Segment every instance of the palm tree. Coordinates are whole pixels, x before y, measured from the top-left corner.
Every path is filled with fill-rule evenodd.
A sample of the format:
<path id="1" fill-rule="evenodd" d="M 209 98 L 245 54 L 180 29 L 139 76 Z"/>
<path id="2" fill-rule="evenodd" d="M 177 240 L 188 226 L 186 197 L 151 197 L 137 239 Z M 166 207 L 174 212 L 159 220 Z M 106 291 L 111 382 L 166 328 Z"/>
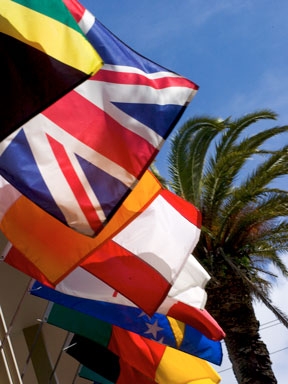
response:
<path id="1" fill-rule="evenodd" d="M 281 253 L 286 252 L 288 244 L 288 195 L 286 190 L 275 187 L 278 178 L 288 174 L 288 144 L 277 150 L 263 149 L 269 140 L 288 131 L 288 126 L 275 127 L 259 131 L 251 130 L 250 125 L 269 119 L 276 120 L 278 115 L 269 110 L 260 110 L 234 120 L 230 118 L 221 120 L 207 116 L 192 118 L 184 124 L 173 138 L 168 159 L 171 188 L 174 192 L 198 207 L 203 215 L 202 234 L 194 254 L 210 274 L 212 278 L 207 287 L 208 299 L 206 307 L 226 332 L 225 342 L 237 381 L 242 384 L 272 384 L 277 382 L 271 367 L 269 353 L 259 334 L 259 323 L 256 317 L 253 306 L 254 300 L 261 300 L 277 317 L 288 328 L 288 319 L 280 310 L 273 305 L 269 297 L 269 291 L 275 277 L 269 270 L 271 262 L 284 276 L 288 276 L 287 268 L 281 259 Z M 256 165 L 253 170 L 246 164 L 252 164 L 251 159 Z"/>

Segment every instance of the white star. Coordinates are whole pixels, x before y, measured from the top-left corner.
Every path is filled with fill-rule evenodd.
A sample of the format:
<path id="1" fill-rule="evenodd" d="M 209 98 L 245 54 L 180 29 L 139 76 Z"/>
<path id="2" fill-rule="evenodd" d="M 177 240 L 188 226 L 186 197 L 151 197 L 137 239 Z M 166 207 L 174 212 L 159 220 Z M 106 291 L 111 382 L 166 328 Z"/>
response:
<path id="1" fill-rule="evenodd" d="M 144 334 L 151 333 L 155 339 L 157 339 L 157 333 L 162 330 L 164 329 L 158 326 L 158 319 L 156 319 L 156 320 L 153 324 L 149 323 L 146 323 L 146 324 L 148 328 L 148 330 L 144 332 L 146 333 Z"/>
<path id="2" fill-rule="evenodd" d="M 160 339 L 156 341 L 161 344 L 165 344 L 164 341 L 164 337 L 163 337 Z"/>
<path id="3" fill-rule="evenodd" d="M 140 317 L 147 316 L 150 320 L 150 317 L 143 311 L 137 316 Z"/>

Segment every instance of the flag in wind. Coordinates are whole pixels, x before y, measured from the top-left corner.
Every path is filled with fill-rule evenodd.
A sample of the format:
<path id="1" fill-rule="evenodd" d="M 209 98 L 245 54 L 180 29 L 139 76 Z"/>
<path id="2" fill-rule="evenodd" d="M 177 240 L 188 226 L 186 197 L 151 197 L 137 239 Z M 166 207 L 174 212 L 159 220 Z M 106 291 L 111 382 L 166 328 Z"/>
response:
<path id="1" fill-rule="evenodd" d="M 215 364 L 220 365 L 222 360 L 222 349 L 220 341 L 213 341 L 207 338 L 194 328 L 187 326 L 183 323 L 171 318 L 159 314 L 150 318 L 143 313 L 138 317 L 127 319 L 130 323 L 130 331 L 147 338 L 190 354 L 201 358 Z M 50 303 L 46 312 L 44 320 L 48 323 L 71 332 L 93 339 L 97 327 L 98 321 L 103 322 L 99 319 L 62 305 Z M 115 326 L 109 323 L 112 330 Z M 135 327 L 133 323 L 134 319 Z"/>
<path id="2" fill-rule="evenodd" d="M 97 361 L 99 364 L 99 368 L 98 372 L 101 370 L 102 375 L 95 372 L 95 365 L 93 365 L 94 371 L 82 365 L 80 367 L 78 375 L 80 377 L 93 382 L 93 384 L 120 384 L 135 383 L 148 384 L 155 383 L 155 380 L 150 379 L 143 375 L 118 357 L 118 364 L 114 359 L 114 366 L 108 358 L 103 358 L 101 353 L 97 357 Z M 111 377 L 111 372 L 114 372 L 114 376 Z M 111 380 L 106 379 L 108 375 L 111 379 Z"/>
<path id="3" fill-rule="evenodd" d="M 75 336 L 73 342 L 75 347 L 75 342 L 81 341 L 77 348 L 73 348 L 70 352 L 66 349 L 67 353 L 78 361 L 85 361 L 93 370 L 82 365 L 79 371 L 78 376 L 91 381 L 95 384 L 119 384 L 136 383 L 147 384 L 156 383 L 155 381 L 140 372 L 117 355 L 100 344 L 80 336 Z M 69 349 L 71 344 L 67 344 L 67 348 Z M 83 356 L 83 348 L 86 350 Z"/>
<path id="4" fill-rule="evenodd" d="M 3 178 L 0 175 L 0 228 L 6 237 L 15 247 L 19 251 L 18 260 L 14 258 L 15 266 L 30 276 L 53 285 L 61 280 L 95 249 L 108 239 L 112 237 L 138 214 L 143 211 L 146 207 L 161 190 L 161 186 L 157 179 L 147 170 L 132 192 L 121 206 L 105 228 L 94 238 L 90 238 L 75 231 L 61 223 L 25 197 Z"/>
<path id="5" fill-rule="evenodd" d="M 104 347 L 115 354 L 143 374 L 158 383 L 172 384 L 193 383 L 206 383 L 215 384 L 220 382 L 221 378 L 208 362 L 204 360 L 140 336 L 134 333 L 126 331 L 120 328 L 116 327 L 111 328 L 109 324 L 105 323 L 97 324 L 98 335 L 95 334 L 93 340 L 76 334 L 73 337 L 65 350 L 67 353 L 77 359 L 80 363 L 93 370 L 94 370 L 94 361 L 97 360 L 97 354 L 98 346 Z"/>
<path id="6" fill-rule="evenodd" d="M 7 194 L 11 186 L 3 181 L 3 187 L 0 191 L 3 195 L 1 208 L 3 212 L 2 221 L 0 209 L 0 227 L 13 245 L 28 258 L 53 286 L 57 284 L 61 279 L 51 279 L 60 271 L 62 279 L 79 264 L 85 269 L 125 296 L 149 314 L 154 313 L 168 293 L 198 241 L 200 233 L 201 214 L 194 206 L 183 199 L 167 190 L 160 189 L 140 212 L 134 211 L 135 217 L 122 228 L 114 227 L 113 220 L 106 227 L 108 232 L 110 226 L 117 231 L 113 238 L 97 244 L 97 237 L 88 242 L 88 246 L 95 244 L 95 248 L 87 249 L 87 242 L 82 243 L 79 238 L 80 255 L 76 244 L 71 237 L 67 243 L 71 245 L 71 256 L 66 243 L 58 234 L 52 231 L 48 233 L 48 221 L 40 221 L 39 217 L 44 212 L 35 205 L 31 206 L 28 200 L 23 197 L 16 196 L 18 192 L 14 190 L 16 197 L 11 192 Z M 130 196 L 138 195 L 140 189 L 136 188 L 126 200 L 131 200 Z M 26 209 L 22 209 L 27 202 L 30 209 Z M 74 232 L 66 226 L 66 231 Z M 140 202 L 144 199 L 141 195 Z M 85 253 L 81 253 L 82 248 Z"/>
<path id="7" fill-rule="evenodd" d="M 124 361 L 115 354 L 109 355 L 110 359 L 107 356 L 107 348 L 105 357 L 102 353 L 97 354 L 97 367 L 94 359 L 93 364 L 93 371 L 85 366 L 81 365 L 79 371 L 78 376 L 91 381 L 95 384 L 119 384 L 136 383 L 147 384 L 156 383 L 155 381 L 149 378 Z M 95 371 L 98 367 L 98 372 L 101 371 L 101 375 Z M 111 380 L 107 380 L 108 376 Z"/>
<path id="8" fill-rule="evenodd" d="M 102 61 L 95 50 L 87 40 L 70 13 L 61 0 L 1 0 L 0 23 L 1 82 L 0 135 L 1 141 L 12 132 L 91 76 L 101 67 Z"/>
<path id="9" fill-rule="evenodd" d="M 156 156 L 165 140 L 176 124 L 198 88 L 194 83 L 148 60 L 128 47 L 118 39 L 76 1 L 65 1 L 89 40 L 102 57 L 105 64 L 98 73 L 30 121 L 0 145 L 0 173 L 23 194 L 63 223 L 84 234 L 92 236 L 99 232 L 115 212 Z"/>
<path id="10" fill-rule="evenodd" d="M 142 322 L 150 322 L 156 324 L 163 315 L 176 319 L 194 328 L 210 339 L 215 340 L 220 340 L 224 338 L 225 334 L 222 329 L 210 314 L 206 310 L 193 307 L 194 301 L 198 304 L 197 297 L 198 292 L 194 293 L 192 290 L 199 287 L 191 287 L 187 289 L 184 297 L 188 298 L 187 302 L 181 302 L 177 300 L 177 294 L 170 296 L 171 290 L 157 310 L 151 317 L 146 314 L 139 308 L 126 298 L 81 268 L 77 268 L 63 280 L 53 289 L 36 281 L 31 286 L 29 292 L 33 295 L 56 303 L 118 326 L 127 330 L 142 334 L 147 331 L 146 325 Z M 181 273 L 176 282 L 180 287 L 181 277 Z"/>
<path id="11" fill-rule="evenodd" d="M 81 263 L 81 267 L 97 277 L 126 297 L 149 314 L 153 314 L 167 295 L 197 243 L 200 235 L 201 214 L 194 206 L 178 196 L 167 190 L 161 190 L 145 210 L 136 217 L 110 240 L 104 243 Z"/>

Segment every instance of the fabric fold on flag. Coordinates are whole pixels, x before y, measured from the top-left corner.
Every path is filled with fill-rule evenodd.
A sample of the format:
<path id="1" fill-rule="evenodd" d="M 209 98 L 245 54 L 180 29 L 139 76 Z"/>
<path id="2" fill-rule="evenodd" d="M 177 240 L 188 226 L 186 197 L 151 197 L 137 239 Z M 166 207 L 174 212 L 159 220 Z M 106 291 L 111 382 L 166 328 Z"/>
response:
<path id="1" fill-rule="evenodd" d="M 136 216 L 144 210 L 159 192 L 162 188 L 160 182 L 147 170 L 133 191 L 120 207 L 109 223 L 96 238 L 91 238 L 81 234 L 64 225 L 25 197 L 2 177 L 0 175 L 0 228 L 5 236 L 19 252 L 18 259 L 14 257 L 14 266 L 30 276 L 53 286 L 60 281 L 94 250 L 107 240 L 111 238 Z M 33 271 L 37 274 L 31 275 Z"/>
<path id="2" fill-rule="evenodd" d="M 66 352 L 78 361 L 83 361 L 91 367 L 89 368 L 82 366 L 79 373 L 79 376 L 92 381 L 95 384 L 128 384 L 126 383 L 149 384 L 156 382 L 147 376 L 146 376 L 115 354 L 100 344 L 85 338 L 80 337 L 81 344 L 69 351 L 70 347 L 69 345 L 71 339 L 74 343 L 78 341 L 78 336 L 73 341 L 72 336 L 68 339 Z M 84 344 L 86 349 L 85 355 L 83 357 L 83 350 Z"/>
<path id="3" fill-rule="evenodd" d="M 148 314 L 153 314 L 166 297 L 197 243 L 200 235 L 201 214 L 194 206 L 183 199 L 167 190 L 161 190 L 149 206 L 115 236 L 101 245 L 98 249 L 93 252 L 81 263 L 81 267 L 106 283 L 141 308 Z"/>
<path id="4" fill-rule="evenodd" d="M 100 279 L 133 302 L 149 314 L 153 314 L 166 297 L 198 241 L 200 233 L 201 214 L 194 206 L 167 190 L 162 189 L 148 171 L 152 179 L 152 191 L 155 184 L 160 187 L 140 213 L 135 211 L 135 217 L 112 238 L 100 244 L 89 252 L 87 245 L 97 244 L 98 238 L 93 239 L 89 242 L 72 243 L 72 236 L 66 244 L 63 238 L 59 238 L 60 233 L 48 232 L 49 225 L 47 221 L 39 222 L 39 216 L 45 213 L 22 196 L 17 198 L 17 191 L 12 191 L 10 186 L 3 180 L 3 186 L 0 190 L 3 194 L 2 218 L 0 226 L 4 233 L 12 244 L 30 260 L 53 286 L 60 280 L 51 279 L 50 274 L 55 275 L 58 265 L 64 279 L 63 268 L 66 274 L 74 267 L 79 265 Z M 138 188 L 126 200 L 143 200 Z M 113 225 L 114 220 L 106 226 L 108 232 L 111 226 L 116 231 Z M 78 243 L 80 249 L 84 249 L 84 254 L 78 253 L 77 248 Z M 23 202 L 29 206 L 29 210 L 23 210 Z M 13 192 L 8 196 L 5 192 L 9 190 Z M 72 230 L 64 226 L 66 232 Z M 52 224 L 51 229 L 55 229 Z M 69 243 L 71 248 L 69 253 Z"/>
<path id="5" fill-rule="evenodd" d="M 94 372 L 98 367 L 94 365 L 94 371 L 86 367 L 82 366 L 80 369 L 78 376 L 91 381 L 95 384 L 128 384 L 126 383 L 148 384 L 155 383 L 155 381 L 149 378 L 138 371 L 123 360 L 119 358 L 119 371 L 118 375 L 114 377 L 112 382 L 104 377 L 112 374 L 106 373 L 102 376 L 98 373 Z M 111 370 L 115 372 L 118 368 L 118 364 L 113 365 L 113 360 L 111 361 L 104 360 L 103 356 L 100 353 L 97 357 L 100 365 L 102 363 L 101 369 L 103 372 L 103 367 L 108 366 L 106 370 Z M 100 371 L 100 369 L 97 370 Z"/>
<path id="6" fill-rule="evenodd" d="M 36 0 L 1 0 L 0 26 L 1 80 L 0 142 L 6 137 L 33 117 L 97 72 L 103 64 L 101 58 L 86 38 L 73 17 L 61 0 L 44 0 L 40 2 Z"/>
<path id="7" fill-rule="evenodd" d="M 76 1 L 65 1 L 75 16 L 75 8 L 80 26 L 95 49 L 99 51 L 105 64 L 97 73 L 51 106 L 28 122 L 12 136 L 0 143 L 0 174 L 24 195 L 61 222 L 79 232 L 92 237 L 102 230 L 137 183 L 158 153 L 165 140 L 177 123 L 198 88 L 194 83 L 141 56 L 117 38 Z"/>
<path id="8" fill-rule="evenodd" d="M 221 379 L 218 374 L 207 361 L 198 358 L 166 346 L 117 327 L 113 328 L 112 333 L 108 324 L 107 328 L 104 324 L 97 327 L 101 335 L 92 340 L 77 334 L 74 335 L 66 351 L 69 355 L 74 356 L 80 363 L 93 370 L 93 360 L 91 363 L 91 356 L 97 349 L 99 344 L 115 354 L 143 374 L 156 382 L 168 384 L 197 383 L 197 380 L 211 380 L 211 383 L 219 383 Z"/>
<path id="9" fill-rule="evenodd" d="M 141 373 L 119 358 L 119 365 L 120 367 L 118 376 L 112 381 L 108 380 L 103 376 L 95 372 L 96 367 L 94 365 L 94 371 L 82 365 L 79 371 L 78 376 L 91 381 L 95 384 L 113 384 L 115 383 L 120 384 L 135 383 L 148 384 L 155 383 L 155 381 L 145 376 Z M 109 364 L 108 369 L 113 369 L 113 366 L 110 361 Z M 100 356 L 98 361 L 102 362 L 102 356 Z M 102 363 L 107 365 L 107 359 Z"/>
<path id="10" fill-rule="evenodd" d="M 64 280 L 56 286 L 56 289 L 50 288 L 36 281 L 31 284 L 30 293 L 35 296 L 48 300 L 89 315 L 131 331 L 138 333 L 142 333 L 146 331 L 145 326 L 143 329 L 143 320 L 156 323 L 161 316 L 165 315 L 180 321 L 194 328 L 211 340 L 220 340 L 224 338 L 225 334 L 221 327 L 207 311 L 198 309 L 167 296 L 158 309 L 156 313 L 149 317 L 139 308 L 126 298 L 102 282 L 91 275 L 81 268 L 77 268 Z"/>
<path id="11" fill-rule="evenodd" d="M 163 315 L 157 314 L 150 318 L 143 313 L 140 316 L 128 319 L 126 329 L 141 336 L 161 343 L 168 346 L 198 357 L 220 366 L 223 357 L 221 343 L 207 339 L 207 338 L 194 328 L 187 326 L 181 322 Z M 50 302 L 44 318 L 45 322 L 66 330 L 70 332 L 78 334 L 88 338 L 93 339 L 99 322 L 102 324 L 103 320 L 83 313 L 65 306 L 57 304 L 53 304 Z M 114 325 L 107 322 L 113 330 Z"/>
<path id="12" fill-rule="evenodd" d="M 159 307 L 168 310 L 170 306 L 180 301 L 187 304 L 204 310 L 207 298 L 205 287 L 210 278 L 207 272 L 193 256 L 189 255 L 187 260 L 176 279 L 167 296 Z M 108 302 L 116 304 L 121 304 L 129 306 L 134 305 L 131 301 L 110 286 L 99 279 L 81 267 L 77 267 L 53 288 L 63 293 L 89 299 Z M 14 260 L 20 259 L 18 253 L 14 256 L 10 256 L 10 263 Z M 47 285 L 43 279 L 37 279 L 35 274 L 34 278 Z"/>

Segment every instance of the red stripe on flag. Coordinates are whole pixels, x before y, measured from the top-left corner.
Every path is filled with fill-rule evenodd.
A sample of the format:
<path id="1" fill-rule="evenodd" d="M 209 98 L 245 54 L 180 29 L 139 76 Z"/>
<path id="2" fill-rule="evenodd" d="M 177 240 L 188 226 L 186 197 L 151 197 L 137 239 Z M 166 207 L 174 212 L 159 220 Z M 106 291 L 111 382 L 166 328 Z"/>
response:
<path id="1" fill-rule="evenodd" d="M 119 327 L 114 326 L 112 329 L 112 334 L 109 343 L 108 348 L 126 362 L 128 363 L 143 374 L 151 378 L 151 384 L 157 382 L 152 379 L 156 377 L 156 373 L 166 349 L 166 345 L 152 341 L 147 338 L 142 337 L 135 333 L 127 331 Z M 167 379 L 166 383 L 173 382 Z M 136 384 L 143 383 L 142 380 Z M 167 375 L 169 375 L 169 371 Z"/>
<path id="2" fill-rule="evenodd" d="M 178 196 L 172 193 L 168 190 L 162 190 L 161 192 L 161 196 L 185 218 L 199 228 L 201 228 L 202 222 L 202 217 L 201 213 L 195 206 Z"/>
<path id="3" fill-rule="evenodd" d="M 181 302 L 176 303 L 168 311 L 166 315 L 176 319 L 184 323 L 193 327 L 205 335 L 207 338 L 218 341 L 223 339 L 225 337 L 225 333 L 213 317 L 205 309 L 201 310 L 195 307 L 190 306 Z"/>
<path id="4" fill-rule="evenodd" d="M 23 253 L 19 251 L 13 246 L 12 246 L 4 260 L 4 262 L 24 273 L 29 276 L 50 287 L 50 288 L 54 288 L 54 287 L 38 268 L 37 268 L 35 264 L 28 259 Z"/>
<path id="5" fill-rule="evenodd" d="M 72 91 L 61 99 L 52 107 L 45 110 L 43 114 L 57 125 L 88 146 L 125 169 L 131 174 L 138 178 L 147 162 L 158 153 L 158 149 L 155 148 L 143 138 L 125 128 L 99 108 L 76 92 Z"/>
<path id="6" fill-rule="evenodd" d="M 88 195 L 75 170 L 69 158 L 63 145 L 55 140 L 51 136 L 47 135 L 49 142 L 57 160 L 61 170 L 67 181 L 74 195 L 77 200 L 82 211 L 90 225 L 93 230 L 98 231 L 102 224 Z"/>
<path id="7" fill-rule="evenodd" d="M 160 272 L 156 270 L 135 255 L 126 250 L 111 240 L 107 242 L 95 251 L 86 259 L 81 263 L 81 267 L 89 272 L 109 285 L 145 311 L 148 315 L 152 315 L 156 310 L 167 295 L 171 287 L 168 281 L 162 276 Z"/>
<path id="8" fill-rule="evenodd" d="M 77 22 L 78 23 L 82 18 L 85 11 L 85 8 L 78 2 L 71 0 L 63 0 L 63 1 L 70 11 Z"/>
<path id="9" fill-rule="evenodd" d="M 98 81 L 110 82 L 111 83 L 123 84 L 142 85 L 158 89 L 178 87 L 184 87 L 197 90 L 198 86 L 190 81 L 184 78 L 178 77 L 172 77 L 168 75 L 163 77 L 152 79 L 138 73 L 118 72 L 102 69 L 95 74 L 92 78 Z"/>

